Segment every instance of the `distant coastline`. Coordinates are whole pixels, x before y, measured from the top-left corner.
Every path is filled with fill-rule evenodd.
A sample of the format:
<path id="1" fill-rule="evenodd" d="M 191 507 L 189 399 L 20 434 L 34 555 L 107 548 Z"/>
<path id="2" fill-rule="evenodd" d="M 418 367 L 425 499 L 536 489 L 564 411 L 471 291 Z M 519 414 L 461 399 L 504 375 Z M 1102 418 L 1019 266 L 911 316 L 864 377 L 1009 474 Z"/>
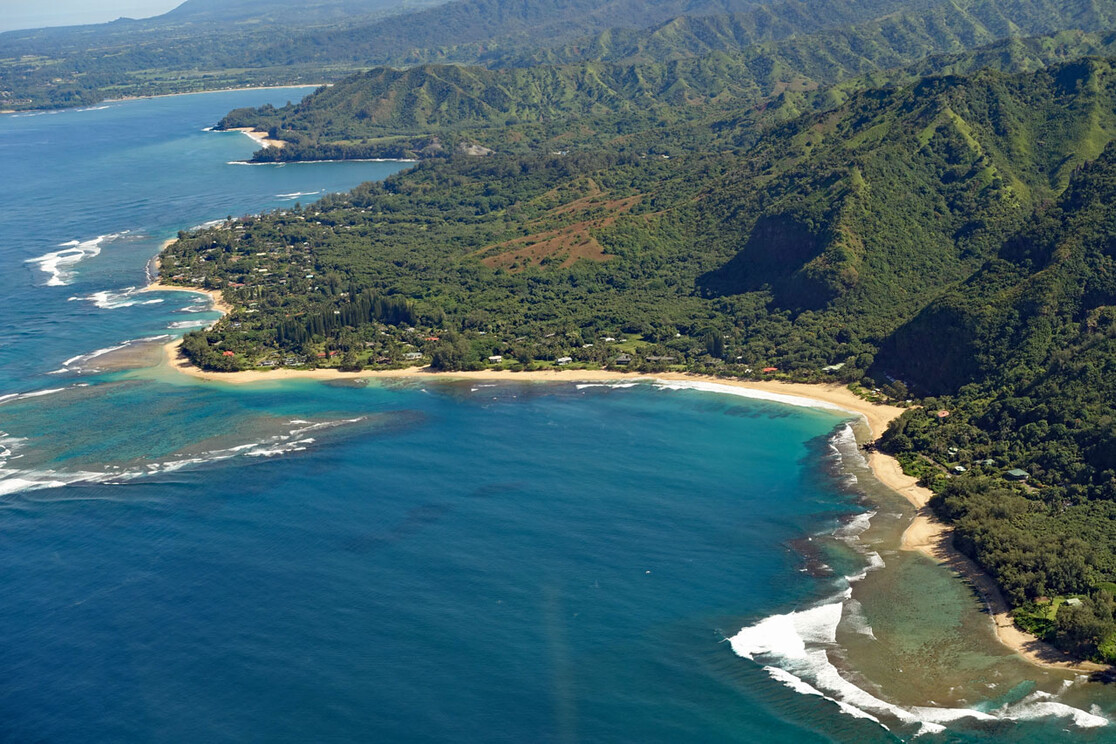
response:
<path id="1" fill-rule="evenodd" d="M 316 88 L 333 85 L 331 83 L 294 83 L 287 85 L 230 87 L 173 93 L 127 96 L 103 99 L 97 102 L 64 107 L 15 109 L 6 109 L 0 110 L 0 115 L 11 114 L 24 114 L 57 111 L 68 111 L 94 107 L 102 104 L 142 100 L 217 93 L 248 91 L 305 88 Z"/>
<path id="2" fill-rule="evenodd" d="M 217 93 L 264 90 L 271 90 L 301 88 L 316 88 L 331 85 L 330 83 L 294 83 L 287 85 L 229 87 L 172 93 L 128 96 L 101 100 L 101 103 L 121 102 L 135 100 L 153 99 Z"/>

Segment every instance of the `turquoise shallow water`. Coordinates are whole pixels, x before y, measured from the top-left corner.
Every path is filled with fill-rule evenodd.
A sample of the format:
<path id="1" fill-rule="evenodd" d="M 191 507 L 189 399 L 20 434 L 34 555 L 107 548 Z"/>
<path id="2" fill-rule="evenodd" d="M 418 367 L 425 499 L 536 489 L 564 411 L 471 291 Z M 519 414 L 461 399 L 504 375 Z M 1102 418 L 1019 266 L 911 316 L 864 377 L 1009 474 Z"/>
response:
<path id="1" fill-rule="evenodd" d="M 360 163 L 259 167 L 229 164 L 252 152 L 247 137 L 202 131 L 230 108 L 293 99 L 298 91 L 246 91 L 120 103 L 89 111 L 0 119 L 0 164 L 8 207 L 0 216 L 0 627 L 0 741 L 778 742 L 890 741 L 927 731 L 921 741 L 1110 741 L 1111 696 L 1102 686 L 1028 676 L 985 646 L 941 640 L 981 622 L 963 588 L 927 561 L 891 554 L 860 528 L 902 522 L 898 504 L 866 502 L 843 414 L 695 390 L 569 385 L 434 383 L 350 385 L 292 382 L 243 387 L 198 383 L 153 370 L 98 372 L 96 351 L 183 330 L 184 324 L 215 317 L 188 294 L 133 294 L 161 240 L 205 220 L 277 207 L 392 173 L 400 164 Z M 988 719 L 941 723 L 957 669 L 987 692 L 964 698 Z M 852 576 L 883 561 L 889 567 L 866 574 L 855 607 L 845 598 Z M 934 683 L 904 684 L 893 669 L 921 665 Z M 42 258 L 70 248 L 59 264 Z"/>

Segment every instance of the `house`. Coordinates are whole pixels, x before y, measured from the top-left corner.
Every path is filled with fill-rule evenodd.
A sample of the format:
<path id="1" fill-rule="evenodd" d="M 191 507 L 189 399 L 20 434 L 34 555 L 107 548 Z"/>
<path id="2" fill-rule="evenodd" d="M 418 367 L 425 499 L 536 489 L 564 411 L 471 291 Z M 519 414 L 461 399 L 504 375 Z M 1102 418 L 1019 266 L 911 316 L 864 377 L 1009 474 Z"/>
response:
<path id="1" fill-rule="evenodd" d="M 493 355 L 487 358 L 490 363 L 500 363 L 503 361 L 503 357 L 500 355 Z"/>
<path id="2" fill-rule="evenodd" d="M 563 366 L 567 365 L 573 361 L 571 357 L 567 356 L 563 356 L 556 360 L 556 365 Z"/>
<path id="3" fill-rule="evenodd" d="M 952 473 L 959 475 L 967 472 L 967 468 L 961 464 L 956 466 L 952 468 Z"/>
<path id="4" fill-rule="evenodd" d="M 235 355 L 236 354 L 232 351 L 225 351 L 221 354 L 226 357 L 231 357 Z"/>
<path id="5" fill-rule="evenodd" d="M 626 353 L 622 353 L 615 359 L 615 364 L 620 365 L 629 365 L 632 361 L 632 357 Z"/>
<path id="6" fill-rule="evenodd" d="M 422 354 L 418 352 L 408 352 L 403 355 L 404 360 L 409 361 L 417 361 L 422 359 Z"/>
<path id="7" fill-rule="evenodd" d="M 979 461 L 979 465 L 986 467 L 992 467 L 996 465 L 996 460 L 989 458 Z"/>
<path id="8" fill-rule="evenodd" d="M 775 367 L 766 367 L 762 369 L 763 374 L 764 373 L 770 373 L 777 372 L 779 368 Z"/>
<path id="9" fill-rule="evenodd" d="M 1029 477 L 1029 473 L 1019 468 L 1014 468 L 1007 471 L 1004 475 L 1006 480 L 1019 482 L 1027 480 Z"/>

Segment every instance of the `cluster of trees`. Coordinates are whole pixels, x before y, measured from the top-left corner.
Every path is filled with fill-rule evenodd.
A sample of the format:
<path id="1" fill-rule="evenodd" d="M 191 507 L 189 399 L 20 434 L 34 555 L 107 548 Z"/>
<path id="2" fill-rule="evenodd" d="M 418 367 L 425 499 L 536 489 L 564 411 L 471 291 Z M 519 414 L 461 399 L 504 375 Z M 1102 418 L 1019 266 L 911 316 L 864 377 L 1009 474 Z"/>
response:
<path id="1" fill-rule="evenodd" d="M 356 328 L 377 322 L 393 325 L 410 325 L 416 321 L 411 301 L 398 297 L 384 297 L 370 291 L 365 291 L 354 299 L 343 301 L 320 310 L 311 309 L 299 317 L 283 320 L 276 329 L 276 345 L 282 349 L 300 348 L 314 339 L 335 336 L 344 328 Z"/>

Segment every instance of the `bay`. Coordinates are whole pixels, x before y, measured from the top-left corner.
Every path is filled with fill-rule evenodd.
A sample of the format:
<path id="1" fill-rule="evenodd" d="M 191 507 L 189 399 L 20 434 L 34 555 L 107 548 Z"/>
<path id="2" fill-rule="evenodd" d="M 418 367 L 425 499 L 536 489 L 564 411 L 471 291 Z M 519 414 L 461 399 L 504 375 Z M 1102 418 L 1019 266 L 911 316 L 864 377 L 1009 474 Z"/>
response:
<path id="1" fill-rule="evenodd" d="M 1111 741 L 1112 696 L 1103 685 L 1029 667 L 995 644 L 973 594 L 941 567 L 895 549 L 910 509 L 871 481 L 842 413 L 652 384 L 613 386 L 386 381 L 361 386 L 292 381 L 244 387 L 200 382 L 157 366 L 161 340 L 215 317 L 197 297 L 182 293 L 137 294 L 161 241 L 205 221 L 281 207 L 397 172 L 401 163 L 238 164 L 256 147 L 245 135 L 204 131 L 232 107 L 285 102 L 306 90 L 236 91 L 115 103 L 85 111 L 0 117 L 0 156 L 7 209 L 0 213 L 0 649 L 0 739 L 15 741 L 478 741 L 770 742 L 964 741 Z M 97 352 L 129 342 L 127 363 L 99 369 Z M 952 722 L 951 708 L 980 712 Z"/>

